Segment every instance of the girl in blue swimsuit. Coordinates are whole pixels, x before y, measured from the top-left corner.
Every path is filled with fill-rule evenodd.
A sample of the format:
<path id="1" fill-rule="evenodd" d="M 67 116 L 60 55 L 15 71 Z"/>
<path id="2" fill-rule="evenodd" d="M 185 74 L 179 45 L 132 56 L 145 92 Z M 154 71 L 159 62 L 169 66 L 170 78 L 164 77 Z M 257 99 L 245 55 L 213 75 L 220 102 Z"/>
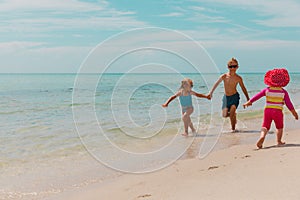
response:
<path id="1" fill-rule="evenodd" d="M 184 132 L 182 135 L 184 136 L 188 136 L 188 127 L 190 127 L 192 131 L 192 132 L 196 132 L 196 131 L 191 120 L 190 116 L 193 112 L 192 98 L 191 95 L 197 96 L 197 97 L 201 98 L 205 98 L 209 99 L 207 95 L 197 93 L 192 90 L 193 85 L 193 81 L 190 79 L 186 78 L 181 81 L 181 86 L 179 89 L 179 91 L 168 99 L 165 104 L 161 105 L 164 107 L 168 107 L 168 104 L 176 98 L 179 97 L 180 102 L 182 110 L 182 119 L 184 123 Z"/>

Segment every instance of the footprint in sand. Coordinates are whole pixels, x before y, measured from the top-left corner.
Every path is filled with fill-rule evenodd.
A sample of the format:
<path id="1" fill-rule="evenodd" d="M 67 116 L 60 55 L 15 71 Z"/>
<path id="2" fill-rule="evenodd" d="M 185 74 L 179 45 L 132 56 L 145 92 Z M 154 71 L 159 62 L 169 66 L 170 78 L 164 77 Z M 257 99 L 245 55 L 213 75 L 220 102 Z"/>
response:
<path id="1" fill-rule="evenodd" d="M 242 158 L 243 159 L 251 157 L 251 155 L 246 155 L 240 158 Z"/>
<path id="2" fill-rule="evenodd" d="M 211 170 L 219 168 L 219 166 L 212 166 L 207 169 L 210 170 Z"/>
<path id="3" fill-rule="evenodd" d="M 143 194 L 145 195 L 140 195 L 136 198 L 142 198 L 151 197 L 153 195 L 149 194 Z"/>

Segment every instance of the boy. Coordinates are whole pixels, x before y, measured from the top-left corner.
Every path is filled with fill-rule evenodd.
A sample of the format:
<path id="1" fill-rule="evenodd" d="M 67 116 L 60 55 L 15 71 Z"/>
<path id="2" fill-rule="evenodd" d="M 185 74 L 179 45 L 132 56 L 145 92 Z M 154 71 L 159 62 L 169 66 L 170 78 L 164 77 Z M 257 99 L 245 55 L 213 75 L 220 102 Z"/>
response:
<path id="1" fill-rule="evenodd" d="M 220 76 L 220 77 L 214 85 L 212 89 L 208 94 L 208 98 L 211 98 L 215 90 L 223 80 L 224 84 L 225 93 L 223 97 L 222 114 L 223 118 L 230 117 L 232 132 L 236 132 L 236 131 L 235 127 L 237 122 L 236 117 L 236 109 L 238 108 L 240 97 L 238 92 L 237 91 L 237 84 L 239 84 L 248 102 L 249 98 L 248 93 L 245 87 L 242 79 L 236 72 L 239 66 L 238 65 L 238 61 L 234 58 L 233 58 L 227 63 L 228 68 L 228 72 Z"/>

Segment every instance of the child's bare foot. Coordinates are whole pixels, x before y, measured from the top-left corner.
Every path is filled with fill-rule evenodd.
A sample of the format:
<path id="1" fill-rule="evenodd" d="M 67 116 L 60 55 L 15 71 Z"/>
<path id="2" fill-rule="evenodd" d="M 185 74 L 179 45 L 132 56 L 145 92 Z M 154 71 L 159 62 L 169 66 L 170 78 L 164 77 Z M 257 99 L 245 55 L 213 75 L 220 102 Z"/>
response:
<path id="1" fill-rule="evenodd" d="M 263 145 L 264 139 L 266 138 L 262 137 L 258 140 L 257 144 L 256 144 L 259 149 L 261 149 Z"/>
<path id="2" fill-rule="evenodd" d="M 185 132 L 180 135 L 184 136 L 188 136 L 188 134 L 189 133 Z"/>
<path id="3" fill-rule="evenodd" d="M 196 128 L 192 129 L 192 133 L 196 133 L 196 129 L 194 129 Z"/>
<path id="4" fill-rule="evenodd" d="M 278 143 L 277 141 L 277 146 L 282 146 L 286 144 L 285 142 L 279 141 Z"/>

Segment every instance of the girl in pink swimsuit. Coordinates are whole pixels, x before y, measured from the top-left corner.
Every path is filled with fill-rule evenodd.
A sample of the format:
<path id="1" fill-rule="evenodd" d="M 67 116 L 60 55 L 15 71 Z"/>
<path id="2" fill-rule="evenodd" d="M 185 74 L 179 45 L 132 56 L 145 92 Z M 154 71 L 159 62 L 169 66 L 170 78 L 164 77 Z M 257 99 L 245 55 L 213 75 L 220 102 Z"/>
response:
<path id="1" fill-rule="evenodd" d="M 287 91 L 283 89 L 289 82 L 290 78 L 287 69 L 275 69 L 267 72 L 265 76 L 264 81 L 269 87 L 264 89 L 253 97 L 246 103 L 244 104 L 244 108 L 252 105 L 256 101 L 266 95 L 266 104 L 264 112 L 264 117 L 263 121 L 261 134 L 260 138 L 257 143 L 257 148 L 262 148 L 265 137 L 271 126 L 272 121 L 274 121 L 277 130 L 277 145 L 282 145 L 286 144 L 281 140 L 282 137 L 284 124 L 283 119 L 283 105 L 285 104 L 294 116 L 297 121 L 298 119 L 298 115 L 294 108 L 294 107 L 290 99 Z"/>

